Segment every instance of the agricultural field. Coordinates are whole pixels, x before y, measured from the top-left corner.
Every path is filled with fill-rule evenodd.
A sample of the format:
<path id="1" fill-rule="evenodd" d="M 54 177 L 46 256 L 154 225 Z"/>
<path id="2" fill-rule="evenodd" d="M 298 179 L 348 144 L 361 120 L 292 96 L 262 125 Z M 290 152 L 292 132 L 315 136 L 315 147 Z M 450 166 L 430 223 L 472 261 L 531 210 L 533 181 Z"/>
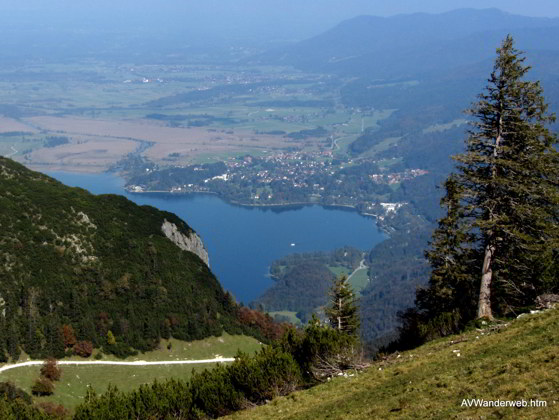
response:
<path id="1" fill-rule="evenodd" d="M 345 156 L 348 145 L 366 129 L 378 127 L 379 122 L 389 117 L 394 110 L 364 110 L 349 108 L 340 104 L 339 89 L 344 80 L 318 74 L 305 74 L 290 68 L 265 66 L 173 65 L 147 65 L 121 64 L 90 60 L 76 63 L 37 63 L 18 68 L 8 65 L 0 66 L 0 154 L 11 157 L 37 169 L 97 172 L 105 171 L 127 156 L 137 155 L 162 167 L 229 160 L 243 155 L 266 156 L 288 151 L 317 154 L 330 151 L 337 157 Z M 44 139 L 49 136 L 67 136 L 69 143 L 49 148 L 44 147 Z"/>
<path id="2" fill-rule="evenodd" d="M 343 266 L 329 266 L 328 269 L 337 277 L 346 276 L 349 283 L 358 296 L 362 290 L 369 284 L 368 267 L 359 268 L 353 271 Z"/>
<path id="3" fill-rule="evenodd" d="M 13 118 L 1 117 L 0 115 L 0 135 L 5 136 L 11 136 L 35 134 L 37 130 Z"/>

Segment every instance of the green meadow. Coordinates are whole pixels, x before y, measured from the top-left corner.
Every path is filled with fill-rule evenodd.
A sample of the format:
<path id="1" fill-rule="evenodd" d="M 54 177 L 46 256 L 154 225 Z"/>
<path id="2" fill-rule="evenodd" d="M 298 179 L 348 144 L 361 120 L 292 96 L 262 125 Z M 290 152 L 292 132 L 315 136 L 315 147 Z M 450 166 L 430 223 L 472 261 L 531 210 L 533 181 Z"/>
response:
<path id="1" fill-rule="evenodd" d="M 62 374 L 60 381 L 55 382 L 55 391 L 53 395 L 46 397 L 35 397 L 36 402 L 48 401 L 63 405 L 67 408 L 72 409 L 82 402 L 88 388 L 93 388 L 98 394 L 106 391 L 109 385 L 113 385 L 122 390 L 133 390 L 142 385 L 171 378 L 187 380 L 194 370 L 210 369 L 217 364 L 204 364 L 162 365 L 140 366 L 96 365 L 76 366 L 67 365 L 61 366 Z M 136 360 L 151 361 L 196 360 L 220 357 L 234 357 L 239 350 L 252 355 L 263 346 L 255 338 L 243 336 L 233 336 L 226 333 L 219 337 L 213 337 L 198 341 L 186 342 L 173 339 L 161 341 L 160 349 L 151 352 L 141 353 L 134 357 L 126 358 L 127 362 Z M 31 366 L 12 369 L 0 373 L 0 382 L 9 381 L 29 393 L 34 382 L 39 376 L 40 366 Z M 123 360 L 103 355 L 102 360 L 122 361 Z M 86 360 L 78 357 L 63 360 Z M 95 361 L 95 353 L 88 360 Z M 26 357 L 22 357 L 19 361 L 25 361 Z"/>

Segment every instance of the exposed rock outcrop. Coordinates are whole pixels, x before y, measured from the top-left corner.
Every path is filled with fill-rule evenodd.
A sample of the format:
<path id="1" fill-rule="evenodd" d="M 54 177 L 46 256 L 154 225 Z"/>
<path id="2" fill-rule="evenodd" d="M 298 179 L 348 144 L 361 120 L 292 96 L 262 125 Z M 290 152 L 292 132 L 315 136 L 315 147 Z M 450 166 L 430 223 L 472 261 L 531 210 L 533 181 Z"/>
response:
<path id="1" fill-rule="evenodd" d="M 557 306 L 559 306 L 559 295 L 557 294 L 544 294 L 539 296 L 538 296 L 535 301 L 536 304 L 538 308 L 543 309 L 551 309 Z"/>
<path id="2" fill-rule="evenodd" d="M 165 220 L 161 228 L 166 237 L 174 243 L 180 248 L 195 254 L 209 267 L 209 256 L 200 237 L 196 233 L 192 231 L 190 235 L 186 235 L 180 231 L 176 225 L 166 220 Z"/>

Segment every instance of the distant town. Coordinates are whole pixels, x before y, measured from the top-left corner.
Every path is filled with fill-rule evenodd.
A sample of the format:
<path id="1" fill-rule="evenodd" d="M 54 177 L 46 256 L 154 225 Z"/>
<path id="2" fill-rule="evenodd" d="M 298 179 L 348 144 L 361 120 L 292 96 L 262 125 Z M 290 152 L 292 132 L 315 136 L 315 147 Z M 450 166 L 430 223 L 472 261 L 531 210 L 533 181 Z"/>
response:
<path id="1" fill-rule="evenodd" d="M 420 169 L 407 169 L 400 172 L 389 172 L 387 168 L 382 168 L 374 161 L 347 161 L 341 162 L 330 158 L 330 152 L 304 153 L 298 152 L 284 152 L 264 157 L 245 156 L 218 163 L 193 165 L 182 167 L 160 168 L 156 166 L 145 168 L 143 172 L 137 171 L 135 176 L 130 177 L 126 189 L 131 192 L 215 193 L 231 201 L 248 205 L 283 205 L 311 203 L 354 207 L 364 213 L 379 215 L 397 209 L 403 203 L 387 203 L 386 199 L 397 185 L 404 181 L 428 174 L 428 171 Z"/>

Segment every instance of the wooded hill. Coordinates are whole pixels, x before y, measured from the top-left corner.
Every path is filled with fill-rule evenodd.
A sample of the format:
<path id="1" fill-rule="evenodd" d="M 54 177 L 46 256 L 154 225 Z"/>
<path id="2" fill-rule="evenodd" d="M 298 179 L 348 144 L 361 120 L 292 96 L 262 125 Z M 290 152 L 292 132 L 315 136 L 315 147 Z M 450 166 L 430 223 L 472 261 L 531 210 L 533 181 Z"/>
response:
<path id="1" fill-rule="evenodd" d="M 459 9 L 439 14 L 417 13 L 383 17 L 365 15 L 346 20 L 329 30 L 298 43 L 274 49 L 255 57 L 251 57 L 251 61 L 293 65 L 304 70 L 365 77 L 370 79 L 405 80 L 411 77 L 427 78 L 437 75 L 447 76 L 459 69 L 473 71 L 477 64 L 490 59 L 496 45 L 507 32 L 513 33 L 524 50 L 556 51 L 556 44 L 552 41 L 559 30 L 559 19 L 529 17 L 511 14 L 497 9 Z"/>
<path id="2" fill-rule="evenodd" d="M 188 236 L 195 234 L 191 228 L 175 215 L 147 206 L 139 206 L 121 196 L 109 195 L 95 196 L 82 189 L 68 187 L 53 179 L 28 169 L 8 159 L 0 158 L 0 307 L 5 316 L 0 318 L 0 361 L 17 359 L 22 349 L 33 358 L 49 356 L 62 357 L 74 348 L 89 342 L 107 352 L 125 356 L 136 350 L 149 350 L 157 346 L 161 337 L 189 340 L 220 334 L 224 330 L 238 334 L 241 328 L 237 319 L 237 307 L 202 260 L 195 254 L 181 249 L 165 236 L 161 229 L 165 220 L 175 225 L 179 233 Z"/>
<path id="3" fill-rule="evenodd" d="M 336 250 L 327 252 L 321 251 L 311 253 L 293 254 L 284 257 L 273 262 L 270 268 L 270 274 L 276 282 L 257 299 L 250 303 L 251 307 L 260 308 L 265 311 L 290 311 L 297 312 L 297 316 L 304 325 L 311 319 L 312 313 L 328 302 L 328 291 L 336 277 L 335 273 L 332 268 L 338 269 L 340 273 L 336 274 L 349 273 L 356 269 L 363 258 L 363 252 L 355 248 L 347 246 Z"/>

